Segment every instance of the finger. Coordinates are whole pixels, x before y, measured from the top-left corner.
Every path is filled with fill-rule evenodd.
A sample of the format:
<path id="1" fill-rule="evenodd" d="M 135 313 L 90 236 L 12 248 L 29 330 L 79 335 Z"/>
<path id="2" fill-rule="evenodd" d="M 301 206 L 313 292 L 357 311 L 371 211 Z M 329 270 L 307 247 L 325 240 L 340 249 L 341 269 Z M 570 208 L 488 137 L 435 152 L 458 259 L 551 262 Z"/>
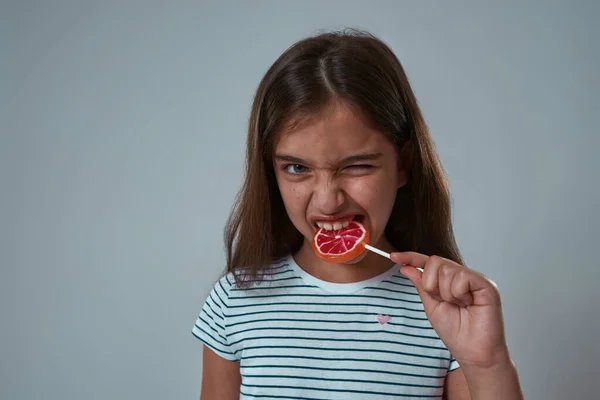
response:
<path id="1" fill-rule="evenodd" d="M 419 253 L 413 252 L 392 252 L 390 255 L 390 259 L 396 263 L 399 264 L 407 265 L 424 269 L 426 264 L 429 257 L 425 255 Z"/>
<path id="2" fill-rule="evenodd" d="M 494 282 L 490 280 L 484 275 L 478 272 L 465 267 L 463 279 L 467 282 L 462 282 L 459 290 L 468 292 L 472 300 L 470 300 L 470 304 L 477 305 L 501 305 L 501 301 L 499 291 L 497 286 Z"/>
<path id="3" fill-rule="evenodd" d="M 461 269 L 454 275 L 451 286 L 451 292 L 453 296 L 461 301 L 465 306 L 469 306 L 473 304 L 473 296 L 471 292 L 469 274 L 466 269 Z"/>
<path id="4" fill-rule="evenodd" d="M 443 301 L 450 303 L 456 304 L 460 306 L 464 306 L 460 299 L 456 298 L 453 294 L 452 289 L 454 278 L 458 271 L 458 267 L 452 265 L 444 264 L 438 268 L 438 282 L 440 295 Z"/>
<path id="5" fill-rule="evenodd" d="M 432 295 L 441 296 L 439 285 L 439 275 L 438 273 L 439 269 L 442 265 L 443 261 L 441 258 L 433 256 L 434 257 L 429 257 L 427 262 L 424 267 L 423 275 L 422 280 L 423 290 Z"/>
<path id="6" fill-rule="evenodd" d="M 417 290 L 420 291 L 422 290 L 422 277 L 423 273 L 415 268 L 415 267 L 405 265 L 400 268 L 400 272 L 409 279 L 411 280 Z"/>
<path id="7" fill-rule="evenodd" d="M 426 310 L 433 310 L 441 301 L 440 297 L 436 295 L 432 295 L 423 290 L 423 286 L 422 282 L 423 272 L 419 271 L 414 267 L 404 265 L 406 266 L 401 267 L 400 272 L 405 276 L 411 280 L 415 286 L 418 292 L 425 309 Z"/>

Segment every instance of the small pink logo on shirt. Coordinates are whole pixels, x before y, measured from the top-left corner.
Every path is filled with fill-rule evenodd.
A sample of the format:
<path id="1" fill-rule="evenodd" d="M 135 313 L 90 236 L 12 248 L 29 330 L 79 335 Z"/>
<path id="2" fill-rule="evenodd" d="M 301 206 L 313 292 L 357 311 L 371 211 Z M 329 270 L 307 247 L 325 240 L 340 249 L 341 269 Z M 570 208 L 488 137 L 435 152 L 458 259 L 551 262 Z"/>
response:
<path id="1" fill-rule="evenodd" d="M 390 320 L 390 316 L 389 315 L 385 315 L 379 314 L 377 316 L 377 321 L 378 321 L 380 325 L 384 325 Z"/>

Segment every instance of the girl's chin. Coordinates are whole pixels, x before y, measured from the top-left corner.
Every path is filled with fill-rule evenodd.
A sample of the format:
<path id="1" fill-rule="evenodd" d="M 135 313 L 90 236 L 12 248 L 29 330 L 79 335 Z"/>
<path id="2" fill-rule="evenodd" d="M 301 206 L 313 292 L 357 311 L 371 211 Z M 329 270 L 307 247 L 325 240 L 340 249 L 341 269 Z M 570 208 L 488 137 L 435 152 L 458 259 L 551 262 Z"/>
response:
<path id="1" fill-rule="evenodd" d="M 318 255 L 314 253 L 314 251 L 310 245 L 305 245 L 300 251 L 300 253 L 304 253 L 304 257 L 308 257 L 308 259 L 312 259 L 312 258 L 323 261 Z M 351 260 L 337 264 L 341 265 L 354 265 L 360 262 L 368 255 L 369 251 L 365 249 L 361 254 Z"/>
<path id="2" fill-rule="evenodd" d="M 362 253 L 353 259 L 341 264 L 348 265 L 353 265 L 358 263 L 364 259 L 367 255 L 368 254 L 368 250 L 365 249 Z"/>

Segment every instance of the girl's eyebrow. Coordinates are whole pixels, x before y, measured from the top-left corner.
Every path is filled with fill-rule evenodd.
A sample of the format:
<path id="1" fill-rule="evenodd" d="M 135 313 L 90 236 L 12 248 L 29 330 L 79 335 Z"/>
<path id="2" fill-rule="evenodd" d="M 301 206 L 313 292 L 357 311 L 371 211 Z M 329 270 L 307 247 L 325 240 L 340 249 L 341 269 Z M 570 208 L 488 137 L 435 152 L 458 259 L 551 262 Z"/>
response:
<path id="1" fill-rule="evenodd" d="M 367 161 L 373 161 L 378 159 L 384 155 L 380 152 L 376 153 L 367 153 L 352 155 L 343 159 L 341 162 L 343 164 L 347 164 L 356 162 Z"/>
<path id="2" fill-rule="evenodd" d="M 306 164 L 306 161 L 305 161 L 300 158 L 285 154 L 276 154 L 274 158 L 279 161 L 295 163 L 300 164 Z"/>
<path id="3" fill-rule="evenodd" d="M 357 154 L 346 157 L 340 161 L 340 164 L 346 164 L 364 161 L 371 161 L 379 159 L 383 155 L 380 151 L 376 153 L 365 153 Z M 300 164 L 306 164 L 307 162 L 300 158 L 286 154 L 276 154 L 274 158 L 279 161 L 295 163 Z"/>

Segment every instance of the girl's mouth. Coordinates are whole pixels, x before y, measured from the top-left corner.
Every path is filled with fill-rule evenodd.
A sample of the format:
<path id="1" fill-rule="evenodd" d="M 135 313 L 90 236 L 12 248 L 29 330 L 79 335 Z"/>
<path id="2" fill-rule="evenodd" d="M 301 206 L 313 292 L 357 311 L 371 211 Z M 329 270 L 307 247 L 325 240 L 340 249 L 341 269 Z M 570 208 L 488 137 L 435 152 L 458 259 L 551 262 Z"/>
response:
<path id="1" fill-rule="evenodd" d="M 328 231 L 335 230 L 339 230 L 348 227 L 352 221 L 362 222 L 364 220 L 364 216 L 357 214 L 356 215 L 352 215 L 344 217 L 338 219 L 322 220 L 315 220 L 314 224 L 317 229 L 323 229 Z"/>

